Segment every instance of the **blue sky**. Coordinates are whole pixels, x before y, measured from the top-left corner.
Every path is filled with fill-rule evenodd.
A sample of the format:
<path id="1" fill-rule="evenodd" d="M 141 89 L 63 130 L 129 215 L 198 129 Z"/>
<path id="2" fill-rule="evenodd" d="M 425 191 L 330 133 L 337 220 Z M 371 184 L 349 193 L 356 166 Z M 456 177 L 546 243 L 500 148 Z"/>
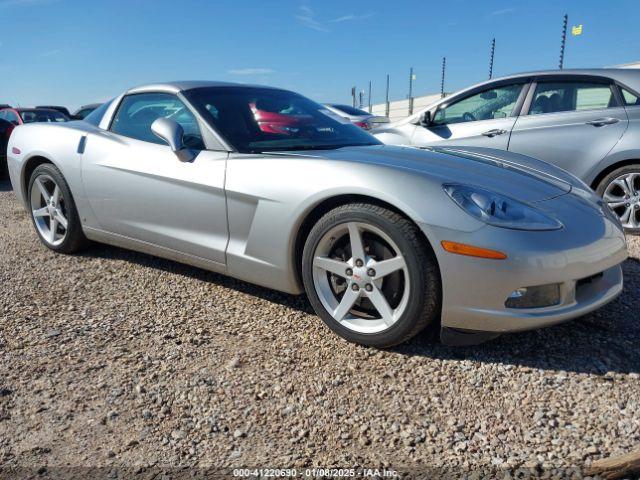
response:
<path id="1" fill-rule="evenodd" d="M 487 78 L 490 39 L 496 37 L 496 44 L 495 75 L 557 66 L 563 13 L 569 13 L 569 25 L 584 24 L 583 36 L 568 38 L 565 67 L 596 67 L 640 60 L 640 7 L 637 0 L 511 0 L 454 0 L 444 1 L 412 0 L 243 0 L 225 1 L 203 0 L 0 0 L 0 102 L 25 105 L 51 103 L 72 106 L 104 100 L 131 86 L 150 82 L 177 79 L 210 79 L 268 84 L 296 90 L 317 100 L 349 102 L 351 85 L 366 89 L 370 79 L 373 83 L 373 103 L 384 100 L 385 74 L 391 74 L 391 99 L 405 98 L 408 92 L 408 67 L 416 69 L 415 95 L 439 91 L 441 57 L 447 56 L 446 90 L 451 91 Z"/>

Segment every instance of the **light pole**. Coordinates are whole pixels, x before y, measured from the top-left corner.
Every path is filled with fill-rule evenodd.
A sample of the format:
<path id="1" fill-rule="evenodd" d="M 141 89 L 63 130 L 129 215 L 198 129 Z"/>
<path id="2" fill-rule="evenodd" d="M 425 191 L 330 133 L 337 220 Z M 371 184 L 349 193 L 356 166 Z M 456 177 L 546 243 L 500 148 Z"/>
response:
<path id="1" fill-rule="evenodd" d="M 390 77 L 388 73 L 386 76 L 386 89 L 385 116 L 389 117 L 390 110 L 389 97 L 389 96 Z"/>
<path id="2" fill-rule="evenodd" d="M 413 96 L 412 87 L 414 75 L 413 74 L 413 67 L 410 68 L 409 85 L 409 106 L 408 111 L 409 115 L 413 114 Z"/>
<path id="3" fill-rule="evenodd" d="M 446 57 L 443 57 L 442 62 L 441 82 L 441 97 L 444 98 L 445 94 L 444 89 L 445 81 L 446 61 Z"/>
<path id="4" fill-rule="evenodd" d="M 372 113 L 371 92 L 372 94 L 372 83 L 373 82 L 369 81 L 368 90 L 368 109 L 369 113 Z"/>
<path id="5" fill-rule="evenodd" d="M 495 52 L 495 48 L 496 42 L 494 37 L 491 44 L 490 62 L 489 67 L 489 79 L 491 79 L 493 74 L 494 56 Z"/>
<path id="6" fill-rule="evenodd" d="M 559 64 L 559 69 L 563 69 L 565 51 L 566 39 L 567 30 L 568 16 L 566 13 L 564 16 L 563 24 L 562 37 L 560 53 Z"/>

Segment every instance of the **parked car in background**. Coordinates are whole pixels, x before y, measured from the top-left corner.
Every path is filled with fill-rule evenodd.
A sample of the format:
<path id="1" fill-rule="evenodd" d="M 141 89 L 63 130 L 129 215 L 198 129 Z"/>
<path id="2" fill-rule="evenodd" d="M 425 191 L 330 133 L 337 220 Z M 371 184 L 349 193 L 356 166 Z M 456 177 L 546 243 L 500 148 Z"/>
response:
<path id="1" fill-rule="evenodd" d="M 16 127 L 12 123 L 6 120 L 0 119 L 0 179 L 5 179 L 7 172 L 7 148 L 9 137 L 12 131 Z"/>
<path id="2" fill-rule="evenodd" d="M 17 126 L 9 140 L 8 165 L 14 191 L 30 214 L 35 231 L 46 248 L 63 253 L 76 252 L 89 239 L 162 256 L 293 294 L 306 292 L 316 312 L 332 330 L 351 341 L 384 348 L 409 339 L 431 323 L 441 327 L 441 338 L 447 343 L 472 343 L 510 331 L 537 328 L 580 316 L 613 300 L 622 290 L 622 263 L 627 256 L 625 237 L 617 219 L 585 184 L 561 169 L 526 156 L 491 149 L 442 147 L 432 151 L 383 145 L 372 136 L 296 93 L 275 88 L 211 82 L 180 82 L 137 87 L 97 109 L 82 122 Z M 255 111 L 275 113 L 261 126 Z"/>
<path id="3" fill-rule="evenodd" d="M 640 70 L 624 69 L 576 70 L 546 71 L 520 74 L 484 82 L 452 95 L 403 120 L 389 124 L 373 133 L 384 143 L 420 146 L 446 145 L 491 147 L 529 155 L 558 166 L 578 176 L 599 194 L 620 219 L 627 232 L 640 234 Z"/>
<path id="4" fill-rule="evenodd" d="M 71 113 L 69 111 L 66 107 L 62 106 L 48 105 L 50 106 L 43 105 L 41 106 L 37 106 L 34 108 L 41 109 L 46 109 L 55 110 L 60 112 L 64 114 L 67 118 L 71 119 L 72 117 Z"/>
<path id="5" fill-rule="evenodd" d="M 51 109 L 37 108 L 8 108 L 0 110 L 0 118 L 8 121 L 15 125 L 21 125 L 27 123 L 53 122 L 56 123 L 69 121 L 69 118 L 59 111 Z"/>
<path id="6" fill-rule="evenodd" d="M 100 103 L 92 103 L 94 104 L 89 104 L 82 106 L 72 115 L 72 119 L 78 120 L 82 120 L 96 109 L 102 104 Z"/>
<path id="7" fill-rule="evenodd" d="M 249 105 L 254 118 L 261 132 L 282 135 L 298 135 L 306 128 L 313 125 L 313 117 L 291 107 L 290 103 L 286 102 L 279 102 L 275 99 L 263 98 Z"/>
<path id="8" fill-rule="evenodd" d="M 374 125 L 389 122 L 388 118 L 377 116 L 365 111 L 348 105 L 340 104 L 325 104 L 325 107 L 335 114 L 347 119 L 352 123 L 366 130 L 371 130 Z"/>

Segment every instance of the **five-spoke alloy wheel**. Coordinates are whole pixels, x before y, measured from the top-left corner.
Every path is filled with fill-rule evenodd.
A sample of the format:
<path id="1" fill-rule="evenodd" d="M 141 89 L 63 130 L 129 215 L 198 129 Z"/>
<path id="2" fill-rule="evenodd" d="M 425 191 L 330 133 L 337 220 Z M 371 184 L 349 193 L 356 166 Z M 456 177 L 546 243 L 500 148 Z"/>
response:
<path id="1" fill-rule="evenodd" d="M 78 250 L 86 243 L 86 239 L 82 231 L 76 209 L 68 185 L 59 170 L 53 164 L 42 164 L 35 169 L 30 178 L 28 195 L 32 220 L 41 241 L 50 249 L 65 253 L 72 253 Z"/>
<path id="2" fill-rule="evenodd" d="M 380 347 L 395 345 L 413 336 L 439 315 L 440 297 L 440 279 L 436 261 L 432 251 L 413 223 L 397 213 L 377 206 L 366 204 L 349 204 L 335 209 L 323 216 L 310 232 L 306 242 L 303 257 L 303 280 L 312 305 L 328 326 L 348 340 Z"/>
<path id="3" fill-rule="evenodd" d="M 640 234 L 640 166 L 627 166 L 616 170 L 603 179 L 598 188 L 597 192 L 618 217 L 622 225 L 628 233 Z"/>
<path id="4" fill-rule="evenodd" d="M 61 194 L 61 190 L 52 177 L 46 174 L 41 174 L 34 178 L 35 189 L 34 187 L 31 192 L 31 207 L 33 216 L 37 230 L 47 243 L 53 246 L 58 246 L 63 242 L 66 236 L 68 227 L 68 223 L 65 200 Z"/>

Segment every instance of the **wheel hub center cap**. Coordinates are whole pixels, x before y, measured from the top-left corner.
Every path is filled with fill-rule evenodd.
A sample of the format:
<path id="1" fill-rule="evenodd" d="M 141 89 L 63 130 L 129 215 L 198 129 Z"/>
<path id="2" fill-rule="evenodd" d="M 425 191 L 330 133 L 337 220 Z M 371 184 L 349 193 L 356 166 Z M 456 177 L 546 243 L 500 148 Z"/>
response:
<path id="1" fill-rule="evenodd" d="M 358 284 L 360 287 L 364 287 L 366 284 L 371 283 L 371 279 L 367 273 L 367 269 L 363 267 L 355 267 L 353 270 L 353 276 L 352 276 L 354 283 Z"/>

